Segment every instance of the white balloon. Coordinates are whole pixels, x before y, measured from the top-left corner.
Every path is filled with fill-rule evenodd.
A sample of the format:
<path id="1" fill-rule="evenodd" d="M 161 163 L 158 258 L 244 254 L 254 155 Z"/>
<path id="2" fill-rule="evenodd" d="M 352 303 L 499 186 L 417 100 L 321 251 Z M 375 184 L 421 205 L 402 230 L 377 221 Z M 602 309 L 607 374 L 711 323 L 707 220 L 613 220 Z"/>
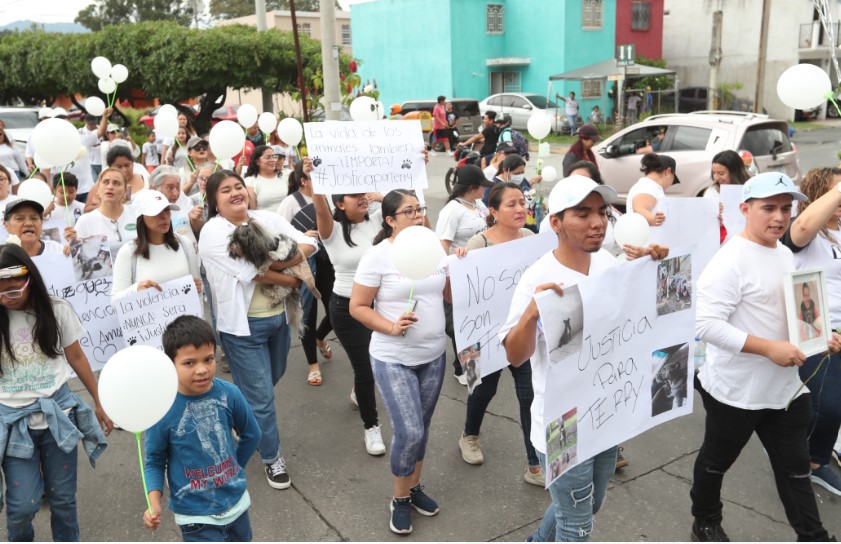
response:
<path id="1" fill-rule="evenodd" d="M 401 231 L 396 237 L 393 244 L 393 252 L 394 264 L 400 273 L 413 280 L 422 280 L 432 275 L 446 256 L 435 232 L 428 228 L 421 226 L 410 226 Z"/>
<path id="2" fill-rule="evenodd" d="M 105 412 L 120 427 L 130 432 L 136 433 L 145 431 L 161 420 L 171 407 L 175 399 L 178 387 L 178 378 L 174 365 L 162 351 L 149 346 L 131 346 L 120 351 L 110 358 L 100 374 L 98 388 L 100 401 Z"/>
<path id="3" fill-rule="evenodd" d="M 85 104 L 85 110 L 90 114 L 95 116 L 99 116 L 103 114 L 106 107 L 104 101 L 100 98 L 95 96 L 91 96 L 86 99 Z"/>
<path id="4" fill-rule="evenodd" d="M 178 111 L 173 105 L 169 104 L 163 104 L 158 110 L 157 115 L 169 113 L 173 116 L 177 117 Z"/>
<path id="5" fill-rule="evenodd" d="M 172 138 L 176 137 L 179 127 L 177 116 L 168 112 L 162 112 L 160 110 L 154 118 L 153 122 L 155 130 L 159 132 L 161 136 L 168 138 Z"/>
<path id="6" fill-rule="evenodd" d="M 33 149 L 45 160 L 52 165 L 63 165 L 74 161 L 81 145 L 81 139 L 79 133 L 71 123 L 62 119 L 47 119 L 42 121 L 33 129 L 32 136 Z"/>
<path id="7" fill-rule="evenodd" d="M 49 205 L 53 198 L 52 192 L 47 184 L 39 179 L 29 179 L 22 182 L 19 186 L 17 196 L 21 199 L 32 200 L 39 203 L 46 209 Z"/>
<path id="8" fill-rule="evenodd" d="M 353 100 L 349 108 L 349 112 L 353 121 L 368 121 L 379 120 L 376 109 L 377 109 L 377 104 L 375 100 L 367 96 L 360 96 Z"/>
<path id="9" fill-rule="evenodd" d="M 211 130 L 209 134 L 209 145 L 215 156 L 219 159 L 230 159 L 242 151 L 245 140 L 245 135 L 243 130 L 236 122 L 228 120 L 223 120 L 216 124 Z"/>
<path id="10" fill-rule="evenodd" d="M 303 129 L 301 124 L 296 118 L 287 117 L 280 121 L 277 127 L 277 135 L 283 142 L 289 146 L 297 146 L 301 141 L 303 134 Z"/>
<path id="11" fill-rule="evenodd" d="M 527 122 L 527 128 L 532 137 L 536 139 L 541 140 L 547 136 L 548 136 L 551 130 L 551 120 L 547 114 L 540 112 L 534 112 L 529 118 Z"/>
<path id="12" fill-rule="evenodd" d="M 547 142 L 541 142 L 539 145 L 539 155 L 542 157 L 548 157 L 551 153 L 551 147 L 549 143 Z"/>
<path id="13" fill-rule="evenodd" d="M 813 108 L 827 101 L 827 94 L 831 92 L 832 86 L 828 75 L 824 70 L 813 64 L 799 64 L 788 68 L 782 73 L 777 83 L 777 92 L 781 101 L 790 108 L 803 110 Z"/>
<path id="14" fill-rule="evenodd" d="M 116 82 L 109 76 L 98 81 L 98 87 L 100 91 L 107 95 L 115 91 L 116 87 Z"/>
<path id="15" fill-rule="evenodd" d="M 100 79 L 105 78 L 110 76 L 112 68 L 110 61 L 106 58 L 101 56 L 99 56 L 92 59 L 91 64 L 91 68 L 95 76 Z"/>
<path id="16" fill-rule="evenodd" d="M 376 105 L 376 112 L 375 110 L 377 120 L 382 120 L 385 116 L 385 107 L 383 103 L 377 100 Z"/>
<path id="17" fill-rule="evenodd" d="M 36 152 L 34 155 L 33 160 L 37 168 L 41 170 L 51 169 L 54 165 L 51 164 L 45 160 Z"/>
<path id="18" fill-rule="evenodd" d="M 645 246 L 649 238 L 650 232 L 650 227 L 647 220 L 641 214 L 630 212 L 618 218 L 614 226 L 614 235 L 616 242 L 620 247 L 627 244 L 634 246 Z"/>
<path id="19" fill-rule="evenodd" d="M 542 181 L 550 182 L 555 180 L 557 177 L 557 170 L 552 166 L 544 166 L 541 171 L 541 175 Z"/>
<path id="20" fill-rule="evenodd" d="M 250 104 L 243 104 L 237 111 L 237 119 L 240 125 L 247 129 L 254 125 L 257 121 L 258 117 L 258 113 L 255 107 Z"/>
<path id="21" fill-rule="evenodd" d="M 115 64 L 112 68 L 110 72 L 110 77 L 117 83 L 123 83 L 128 77 L 128 70 L 124 65 L 120 64 Z"/>
<path id="22" fill-rule="evenodd" d="M 87 156 L 89 152 L 86 146 L 82 145 L 81 145 L 77 154 L 75 158 L 76 161 L 80 160 L 86 156 Z"/>
<path id="23" fill-rule="evenodd" d="M 265 133 L 269 133 L 275 130 L 278 124 L 277 117 L 273 113 L 269 112 L 262 112 L 259 116 L 257 120 L 258 126 L 261 132 Z"/>

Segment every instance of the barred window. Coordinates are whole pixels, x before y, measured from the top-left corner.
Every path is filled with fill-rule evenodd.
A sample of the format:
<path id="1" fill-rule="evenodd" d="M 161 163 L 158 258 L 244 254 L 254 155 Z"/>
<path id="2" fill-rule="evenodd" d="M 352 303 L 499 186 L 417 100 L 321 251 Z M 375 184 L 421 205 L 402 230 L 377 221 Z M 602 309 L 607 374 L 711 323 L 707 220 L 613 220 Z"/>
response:
<path id="1" fill-rule="evenodd" d="M 351 24 L 341 24 L 341 44 L 344 46 L 351 46 Z"/>
<path id="2" fill-rule="evenodd" d="M 587 79 L 581 81 L 581 98 L 584 99 L 600 98 L 602 96 L 601 87 L 601 80 L 597 79 Z"/>
<path id="3" fill-rule="evenodd" d="M 650 2 L 634 1 L 632 4 L 632 30 L 637 30 L 646 31 L 650 29 L 650 16 L 651 6 Z"/>
<path id="4" fill-rule="evenodd" d="M 603 0 L 583 0 L 583 29 L 601 29 L 603 26 Z"/>
<path id="5" fill-rule="evenodd" d="M 297 26 L 298 32 L 307 36 L 311 36 L 311 27 L 310 23 L 298 23 Z"/>
<path id="6" fill-rule="evenodd" d="M 486 7 L 486 25 L 487 33 L 500 34 L 504 32 L 504 23 L 503 19 L 504 13 L 504 5 L 500 4 L 488 4 Z"/>

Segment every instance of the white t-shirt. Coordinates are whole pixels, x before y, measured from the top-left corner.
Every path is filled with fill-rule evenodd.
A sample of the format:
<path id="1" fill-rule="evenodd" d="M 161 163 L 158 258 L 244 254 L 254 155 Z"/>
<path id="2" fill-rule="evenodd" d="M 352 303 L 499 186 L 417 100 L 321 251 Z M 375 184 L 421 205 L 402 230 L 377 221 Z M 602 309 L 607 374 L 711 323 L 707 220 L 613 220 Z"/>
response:
<path id="1" fill-rule="evenodd" d="M 162 149 L 162 145 L 157 143 L 147 142 L 142 145 L 142 152 L 144 156 L 146 166 L 160 166 L 160 156 Z"/>
<path id="2" fill-rule="evenodd" d="M 111 298 L 113 306 L 114 301 L 128 294 L 137 292 L 138 282 L 145 280 L 151 280 L 159 284 L 183 277 L 189 274 L 199 278 L 197 257 L 192 243 L 187 243 L 184 248 L 172 249 L 165 244 L 158 245 L 149 244 L 149 260 L 137 255 L 136 262 L 136 273 L 133 279 L 131 272 L 131 259 L 136 247 L 135 242 L 130 242 L 123 245 L 117 254 L 113 268 L 113 281 Z"/>
<path id="3" fill-rule="evenodd" d="M 89 147 L 88 160 L 91 165 L 97 165 L 101 166 L 103 163 L 101 153 L 101 139 L 97 136 L 96 136 L 97 142 Z M 88 130 L 86 126 L 84 126 L 79 129 L 80 134 L 89 133 L 96 135 L 98 129 Z"/>
<path id="4" fill-rule="evenodd" d="M 497 170 L 498 172 L 498 167 L 493 165 L 488 165 L 483 171 L 484 176 L 487 180 L 492 181 L 496 178 Z"/>
<path id="5" fill-rule="evenodd" d="M 189 218 L 189 212 L 194 206 L 192 200 L 181 192 L 178 199 L 175 203 L 181 209 L 171 212 L 171 222 L 176 233 L 184 237 L 192 243 L 195 251 L 197 252 L 197 240 L 192 228 Z"/>
<path id="6" fill-rule="evenodd" d="M 350 239 L 357 245 L 351 247 L 346 243 L 342 232 L 342 225 L 334 221 L 331 236 L 321 240 L 335 269 L 335 279 L 333 287 L 333 292 L 338 295 L 347 298 L 351 296 L 353 281 L 360 261 L 365 252 L 372 247 L 372 241 L 382 228 L 382 217 L 381 212 L 369 213 L 369 220 L 351 225 Z"/>
<path id="7" fill-rule="evenodd" d="M 665 193 L 662 187 L 658 183 L 651 179 L 646 177 L 642 177 L 630 188 L 627 198 L 627 212 L 635 212 L 633 201 L 636 196 L 645 194 L 656 198 L 656 203 L 652 211 L 653 215 L 659 212 L 664 212 L 664 203 Z"/>
<path id="8" fill-rule="evenodd" d="M 76 223 L 75 228 L 78 239 L 82 240 L 95 235 L 107 235 L 109 243 L 123 243 L 136 238 L 136 232 L 137 228 L 135 214 L 131 207 L 124 205 L 124 209 L 118 220 L 114 221 L 103 215 L 99 209 L 94 210 L 81 216 Z"/>
<path id="9" fill-rule="evenodd" d="M 67 170 L 75 175 L 78 180 L 78 194 L 84 194 L 89 192 L 94 182 L 90 165 L 89 154 L 91 150 L 101 145 L 100 140 L 95 131 L 89 131 L 84 127 L 78 130 L 80 137 L 81 143 L 89 152 L 70 164 Z"/>
<path id="10" fill-rule="evenodd" d="M 407 331 L 405 336 L 392 336 L 373 331 L 368 352 L 378 360 L 412 366 L 428 363 L 441 355 L 446 350 L 446 337 L 444 333 L 445 317 L 443 307 L 443 291 L 446 281 L 443 261 L 436 273 L 426 279 L 414 282 L 399 273 L 394 263 L 393 244 L 387 239 L 366 251 L 360 262 L 354 280 L 358 284 L 369 287 L 379 287 L 374 302 L 374 310 L 393 323 L 417 301 L 414 312 L 418 320 Z M 412 292 L 412 304 L 408 302 Z"/>
<path id="11" fill-rule="evenodd" d="M 794 261 L 797 269 L 824 268 L 828 294 L 827 299 L 831 324 L 833 328 L 841 327 L 841 232 L 837 231 L 828 231 L 837 240 L 835 244 L 820 233 L 804 248 L 794 254 Z"/>
<path id="12" fill-rule="evenodd" d="M 435 231 L 439 239 L 451 241 L 449 253 L 454 253 L 456 249 L 465 247 L 468 240 L 478 233 L 487 229 L 486 219 L 488 212 L 487 208 L 479 200 L 475 201 L 475 207 L 469 209 L 457 200 L 450 200 L 439 213 Z"/>
<path id="13" fill-rule="evenodd" d="M 571 98 L 567 98 L 565 101 L 565 114 L 569 116 L 570 115 L 578 115 L 579 111 L 579 103 L 575 100 Z"/>
<path id="14" fill-rule="evenodd" d="M 288 195 L 288 186 L 286 176 L 267 178 L 258 175 L 248 177 L 244 179 L 246 187 L 252 188 L 256 194 L 257 200 L 257 209 L 267 211 L 275 212 L 282 201 Z"/>
<path id="15" fill-rule="evenodd" d="M 792 252 L 781 243 L 775 248 L 765 247 L 737 235 L 716 253 L 699 277 L 697 291 L 697 336 L 707 344 L 706 362 L 698 375 L 705 389 L 718 401 L 734 407 L 751 410 L 784 408 L 801 384 L 797 367 L 782 367 L 762 356 L 741 352 L 749 335 L 772 341 L 789 341 L 784 296 L 784 274 L 795 270 Z"/>
<path id="16" fill-rule="evenodd" d="M 300 211 L 302 207 L 299 203 L 297 198 L 290 194 L 284 198 L 278 207 L 276 214 L 277 213 L 286 220 L 291 222 L 295 215 Z M 312 197 L 300 193 L 303 197 L 306 204 L 309 204 L 313 202 Z"/>
<path id="17" fill-rule="evenodd" d="M 19 199 L 19 197 L 10 193 L 4 200 L 0 200 L 0 220 L 4 217 L 6 205 L 14 201 Z M 6 229 L 3 221 L 0 221 L 0 239 L 5 240 L 8 236 L 8 232 Z"/>
<path id="18" fill-rule="evenodd" d="M 531 301 L 538 286 L 547 283 L 562 283 L 566 285 L 576 284 L 588 276 L 564 266 L 558 261 L 552 251 L 543 256 L 524 272 L 520 282 L 515 289 L 507 319 L 499 333 L 499 339 L 503 343 L 510 330 L 516 326 Z M 535 353 L 530 357 L 534 397 L 531 407 L 531 429 L 530 438 L 533 446 L 542 453 L 546 453 L 545 427 L 543 423 L 543 414 L 546 385 L 550 363 L 541 321 L 538 321 Z M 601 250 L 591 255 L 589 276 L 617 265 L 615 257 L 605 250 Z"/>
<path id="19" fill-rule="evenodd" d="M 52 396 L 70 377 L 71 369 L 63 354 L 51 359 L 42 353 L 33 334 L 35 323 L 35 315 L 33 311 L 22 311 L 6 310 L 9 316 L 9 337 L 18 362 L 10 364 L 8 355 L 2 346 L 4 363 L 2 376 L 0 376 L 0 403 L 6 406 L 17 408 L 28 406 L 39 399 Z M 70 304 L 57 297 L 50 297 L 58 325 L 61 347 L 65 348 L 76 342 L 85 333 L 79 319 Z M 42 412 L 29 416 L 29 426 L 33 428 L 48 428 Z"/>

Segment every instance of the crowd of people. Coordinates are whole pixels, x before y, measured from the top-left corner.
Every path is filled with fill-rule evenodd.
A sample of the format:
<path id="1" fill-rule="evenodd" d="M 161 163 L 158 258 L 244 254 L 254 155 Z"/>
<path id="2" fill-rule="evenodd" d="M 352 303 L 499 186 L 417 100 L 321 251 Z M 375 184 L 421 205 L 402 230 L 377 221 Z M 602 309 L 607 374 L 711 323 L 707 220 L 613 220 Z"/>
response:
<path id="1" fill-rule="evenodd" d="M 413 281 L 399 273 L 394 261 L 394 239 L 407 227 L 433 228 L 445 253 L 458 257 L 493 246 L 510 243 L 551 230 L 558 240 L 551 252 L 536 256 L 516 287 L 507 320 L 499 333 L 513 376 L 525 453 L 524 482 L 545 487 L 547 454 L 543 408 L 550 363 L 543 329 L 564 316 L 540 316 L 534 294 L 546 290 L 563 297 L 563 287 L 634 258 L 664 259 L 670 250 L 662 246 L 618 246 L 613 236 L 617 194 L 600 175 L 591 147 L 601 137 L 593 124 L 574 128 L 579 140 L 564 160 L 564 176 L 549 193 L 546 218 L 536 219 L 532 187 L 543 180 L 525 177 L 526 159 L 504 132 L 510 120 L 487 111 L 482 132 L 467 143 L 483 143 L 476 162 L 457 169 L 452 192 L 433 227 L 420 194 L 402 188 L 381 193 L 316 194 L 310 178 L 314 166 L 308 158 L 289 163 L 290 150 L 273 136 L 267 144 L 258 131 L 249 133 L 252 153 L 217 162 L 205 137 L 195 132 L 188 114 L 182 111 L 178 135 L 172 141 L 150 133 L 140 152 L 104 117 L 88 119 L 79 131 L 88 152 L 63 172 L 35 173 L 34 153 L 9 165 L 0 154 L 0 204 L 9 240 L 0 247 L 0 452 L 4 474 L 8 538 L 31 541 L 42 489 L 50 507 L 54 540 L 80 539 L 76 502 L 77 444 L 81 440 L 91 463 L 102 453 L 113 424 L 99 403 L 96 380 L 80 345 L 82 325 L 67 301 L 50 296 L 33 257 L 51 253 L 71 254 L 80 242 L 96 235 L 109 241 L 114 256 L 112 301 L 190 275 L 211 309 L 209 320 L 183 315 L 168 325 L 161 342 L 179 377 L 178 397 L 165 418 L 146 433 L 146 470 L 151 508 L 143 513 L 143 525 L 153 530 L 161 526 L 165 480 L 169 487 L 169 506 L 185 540 L 251 540 L 250 498 L 243 468 L 257 451 L 269 487 L 281 490 L 292 486 L 281 440 L 276 386 L 285 374 L 293 333 L 288 315 L 298 308 L 303 312 L 302 348 L 308 365 L 307 384 L 317 387 L 324 382 L 319 360 L 335 357 L 326 337 L 333 330 L 354 371 L 349 400 L 359 407 L 362 445 L 372 457 L 389 454 L 393 494 L 389 502 L 389 528 L 398 535 L 412 533 L 412 512 L 434 517 L 441 509 L 421 481 L 432 419 L 447 372 L 447 335 L 452 341 L 454 379 L 469 385 L 455 342 L 452 292 L 446 260 L 426 279 Z M 838 241 L 841 216 L 841 169 L 810 170 L 798 189 L 785 174 L 767 173 L 750 178 L 735 151 L 723 151 L 712 161 L 710 199 L 721 184 L 743 184 L 741 210 L 747 226 L 723 246 L 697 280 L 697 333 L 708 346 L 707 360 L 694 380 L 707 413 L 703 444 L 696 460 L 692 490 L 693 540 L 724 541 L 720 492 L 724 476 L 754 431 L 766 448 L 784 509 L 799 540 L 829 540 L 817 511 L 812 481 L 841 496 L 841 477 L 831 468 L 841 418 L 841 337 L 833 332 L 829 340 L 830 362 L 820 373 L 822 355 L 808 357 L 788 341 L 782 275 L 795 269 L 824 268 L 830 294 L 841 288 Z M 607 497 L 609 477 L 624 464 L 618 444 L 571 468 L 548 486 L 550 503 L 531 541 L 589 541 L 594 517 Z M 668 224 L 664 191 L 679 181 L 675 159 L 651 150 L 641 155 L 641 177 L 628 194 L 627 211 L 640 214 L 654 228 Z M 470 384 L 459 448 L 466 464 L 482 464 L 481 427 L 504 370 L 495 371 Z M 249 225 L 297 245 L 296 256 L 259 266 L 230 250 L 236 231 Z M 41 179 L 55 195 L 50 203 L 15 196 L 15 179 Z M 60 243 L 42 239 L 44 221 L 54 213 L 69 218 Z M 72 368 L 94 401 L 90 408 L 67 386 Z M 315 290 L 283 271 L 304 263 L 311 269 Z M 376 390 L 393 430 L 388 446 L 383 437 Z M 841 303 L 831 296 L 828 310 L 833 328 L 841 325 Z M 300 292 L 303 300 L 271 296 L 277 286 Z M 234 383 L 216 378 L 218 359 Z M 217 478 L 198 467 L 214 467 Z M 800 214 L 791 220 L 795 200 Z"/>

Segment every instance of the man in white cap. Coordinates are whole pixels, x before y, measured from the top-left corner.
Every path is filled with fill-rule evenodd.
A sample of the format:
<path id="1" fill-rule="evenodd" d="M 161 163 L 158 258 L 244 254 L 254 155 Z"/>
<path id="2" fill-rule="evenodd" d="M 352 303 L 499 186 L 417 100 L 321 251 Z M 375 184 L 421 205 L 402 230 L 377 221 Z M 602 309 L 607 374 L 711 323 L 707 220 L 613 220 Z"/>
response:
<path id="1" fill-rule="evenodd" d="M 504 344 L 508 360 L 514 366 L 521 366 L 526 360 L 531 360 L 534 397 L 531 409 L 531 439 L 544 470 L 548 474 L 546 463 L 547 448 L 543 415 L 544 398 L 550 361 L 537 305 L 533 298 L 537 292 L 552 290 L 563 297 L 562 284 L 571 284 L 618 264 L 617 258 L 602 248 L 608 221 L 608 205 L 616 200 L 617 195 L 614 189 L 578 174 L 559 181 L 549 197 L 550 224 L 558 239 L 557 248 L 543 256 L 525 272 L 514 293 L 507 321 L 499 333 L 500 341 Z M 534 541 L 589 541 L 594 517 L 604 501 L 609 480 L 615 470 L 617 448 L 614 446 L 572 468 L 551 484 L 549 489 L 552 500 L 537 531 L 530 537 Z M 668 255 L 668 249 L 656 244 L 645 248 L 635 248 L 637 255 L 648 255 L 658 260 Z"/>
<path id="2" fill-rule="evenodd" d="M 707 413 L 704 440 L 695 463 L 691 495 L 694 520 L 691 535 L 693 541 L 729 541 L 722 527 L 721 488 L 724 476 L 754 432 L 763 444 L 774 472 L 776 485 L 787 516 L 800 541 L 829 541 L 829 536 L 821 522 L 811 482 L 807 430 L 811 415 L 811 403 L 808 390 L 802 387 L 797 368 L 807 357 L 789 341 L 784 292 L 785 273 L 796 271 L 792 252 L 779 241 L 789 224 L 793 200 L 807 200 L 786 174 L 768 172 L 755 176 L 743 186 L 740 209 L 746 220 L 745 229 L 719 250 L 701 274 L 697 289 L 697 334 L 707 345 L 706 362 L 694 381 Z M 841 337 L 833 332 L 829 346 L 832 351 L 841 349 Z"/>

